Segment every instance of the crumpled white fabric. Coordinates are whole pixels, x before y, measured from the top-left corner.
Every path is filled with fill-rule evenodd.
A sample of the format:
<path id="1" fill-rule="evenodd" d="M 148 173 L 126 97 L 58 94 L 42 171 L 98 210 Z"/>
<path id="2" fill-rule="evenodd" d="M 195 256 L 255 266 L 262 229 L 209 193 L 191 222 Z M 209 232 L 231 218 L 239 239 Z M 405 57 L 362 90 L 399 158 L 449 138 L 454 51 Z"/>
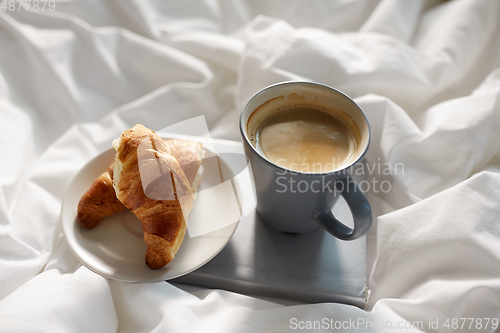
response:
<path id="1" fill-rule="evenodd" d="M 56 11 L 0 11 L 0 332 L 286 332 L 294 328 L 292 323 L 328 320 L 351 324 L 344 331 L 367 332 L 452 332 L 443 323 L 454 318 L 500 318 L 500 2 L 491 0 L 415 1 L 396 0 L 366 1 L 187 1 L 151 2 L 133 1 L 103 2 L 83 1 L 56 2 Z M 286 305 L 219 290 L 184 291 L 168 283 L 127 284 L 106 279 L 83 267 L 66 246 L 59 224 L 60 205 L 66 189 L 75 173 L 127 128 L 139 122 L 155 130 L 204 114 L 213 137 L 240 140 L 236 123 L 242 106 L 258 89 L 283 80 L 310 80 L 334 86 L 352 96 L 366 112 L 372 128 L 372 143 L 366 158 L 369 164 L 403 163 L 405 171 L 391 175 L 376 174 L 368 176 L 391 184 L 389 193 L 368 191 L 376 219 L 368 238 L 370 300 L 364 310 L 343 304 Z M 464 327 L 463 332 L 495 332 L 492 325 L 480 329 Z M 398 323 L 417 323 L 417 329 L 395 328 Z M 353 320 L 377 325 L 352 326 Z M 323 325 L 318 331 L 336 331 Z"/>

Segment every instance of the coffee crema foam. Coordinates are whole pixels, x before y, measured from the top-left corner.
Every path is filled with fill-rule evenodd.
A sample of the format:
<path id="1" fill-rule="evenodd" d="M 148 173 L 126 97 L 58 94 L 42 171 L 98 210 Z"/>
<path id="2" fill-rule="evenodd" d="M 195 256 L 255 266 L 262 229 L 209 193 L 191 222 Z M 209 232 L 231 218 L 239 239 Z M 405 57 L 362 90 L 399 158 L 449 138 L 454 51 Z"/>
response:
<path id="1" fill-rule="evenodd" d="M 358 127 L 349 115 L 326 106 L 316 101 L 307 101 L 304 97 L 292 94 L 286 97 L 280 96 L 265 103 L 256 109 L 251 115 L 247 124 L 247 132 L 251 142 L 258 152 L 272 162 L 287 169 L 307 173 L 323 173 L 338 170 L 354 161 L 358 155 L 358 148 L 360 140 L 360 135 Z"/>

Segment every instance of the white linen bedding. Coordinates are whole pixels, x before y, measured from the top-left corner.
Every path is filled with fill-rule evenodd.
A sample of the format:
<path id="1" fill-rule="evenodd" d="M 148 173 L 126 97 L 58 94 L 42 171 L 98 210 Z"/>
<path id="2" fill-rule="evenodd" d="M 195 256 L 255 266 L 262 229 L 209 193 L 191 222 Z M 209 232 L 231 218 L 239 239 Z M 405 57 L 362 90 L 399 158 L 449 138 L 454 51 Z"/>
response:
<path id="1" fill-rule="evenodd" d="M 71 0 L 54 2 L 55 11 L 35 9 L 34 4 L 4 1 L 0 13 L 0 332 L 283 332 L 310 328 L 326 331 L 367 332 L 495 332 L 500 313 L 500 0 L 423 1 L 419 0 L 257 1 L 118 1 Z M 72 178 L 83 165 L 106 148 L 125 129 L 139 123 L 156 130 L 203 114 L 213 137 L 239 141 L 237 122 L 241 108 L 255 92 L 270 84 L 287 80 L 312 80 L 340 89 L 355 99 L 369 117 L 373 138 L 366 159 L 370 165 L 404 165 L 391 175 L 367 175 L 391 190 L 371 187 L 367 194 L 374 210 L 375 223 L 367 237 L 370 298 L 364 310 L 352 306 L 331 303 L 288 306 L 226 291 L 195 289 L 190 293 L 165 282 L 132 284 L 108 280 L 83 267 L 67 247 L 59 223 L 61 201 Z"/>

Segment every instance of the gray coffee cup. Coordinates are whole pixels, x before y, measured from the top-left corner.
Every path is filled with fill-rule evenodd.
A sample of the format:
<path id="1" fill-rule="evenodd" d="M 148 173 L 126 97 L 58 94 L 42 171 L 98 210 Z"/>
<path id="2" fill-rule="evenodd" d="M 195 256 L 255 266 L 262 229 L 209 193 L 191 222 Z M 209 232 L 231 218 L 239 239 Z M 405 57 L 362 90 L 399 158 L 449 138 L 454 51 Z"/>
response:
<path id="1" fill-rule="evenodd" d="M 354 240 L 366 234 L 372 225 L 372 214 L 370 205 L 366 197 L 352 179 L 353 167 L 362 159 L 368 148 L 370 141 L 370 127 L 364 112 L 353 100 L 343 93 L 333 88 L 317 83 L 292 81 L 275 84 L 261 90 L 252 97 L 242 111 L 240 119 L 240 129 L 244 145 L 245 152 L 251 164 L 254 178 L 257 197 L 257 212 L 265 222 L 280 231 L 292 233 L 304 233 L 312 231 L 320 226 L 336 237 L 343 240 Z M 289 96 L 293 94 L 302 96 L 307 100 L 315 100 L 327 105 L 335 107 L 338 111 L 347 113 L 358 127 L 360 134 L 360 140 L 356 154 L 352 160 L 340 169 L 331 172 L 317 173 L 300 172 L 287 169 L 270 161 L 253 146 L 249 139 L 248 126 L 248 119 L 255 110 L 269 101 L 281 96 Z M 354 227 L 350 228 L 333 216 L 332 209 L 341 196 L 345 199 L 353 215 Z M 296 189 L 286 188 L 285 184 L 297 184 Z"/>

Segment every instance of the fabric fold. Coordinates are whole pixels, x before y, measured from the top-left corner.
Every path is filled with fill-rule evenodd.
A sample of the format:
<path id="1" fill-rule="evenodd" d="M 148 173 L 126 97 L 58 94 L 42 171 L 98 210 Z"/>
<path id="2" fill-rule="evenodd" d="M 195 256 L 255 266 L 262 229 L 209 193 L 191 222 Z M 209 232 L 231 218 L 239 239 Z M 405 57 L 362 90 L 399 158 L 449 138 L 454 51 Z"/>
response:
<path id="1" fill-rule="evenodd" d="M 343 330 L 361 332 L 447 332 L 446 318 L 500 318 L 500 231 L 498 227 L 500 171 L 500 2 L 487 0 L 423 1 L 374 0 L 250 1 L 97 2 L 84 0 L 55 2 L 55 11 L 35 9 L 33 2 L 10 11 L 9 4 L 0 13 L 0 332 L 187 332 L 286 332 L 317 325 L 317 331 Z M 111 146 L 111 141 L 138 122 L 156 131 L 197 116 L 204 116 L 212 137 L 239 140 L 238 117 L 249 97 L 267 85 L 286 80 L 304 80 L 327 84 L 348 94 L 363 108 L 371 125 L 372 143 L 364 161 L 365 178 L 387 187 L 371 188 L 366 193 L 374 210 L 374 225 L 367 237 L 370 298 L 365 310 L 343 304 L 305 304 L 285 306 L 281 300 L 263 300 L 252 296 L 165 283 L 131 284 L 105 279 L 82 265 L 67 246 L 60 225 L 61 204 L 71 180 L 86 163 Z M 491 324 L 480 332 L 496 332 Z"/>

